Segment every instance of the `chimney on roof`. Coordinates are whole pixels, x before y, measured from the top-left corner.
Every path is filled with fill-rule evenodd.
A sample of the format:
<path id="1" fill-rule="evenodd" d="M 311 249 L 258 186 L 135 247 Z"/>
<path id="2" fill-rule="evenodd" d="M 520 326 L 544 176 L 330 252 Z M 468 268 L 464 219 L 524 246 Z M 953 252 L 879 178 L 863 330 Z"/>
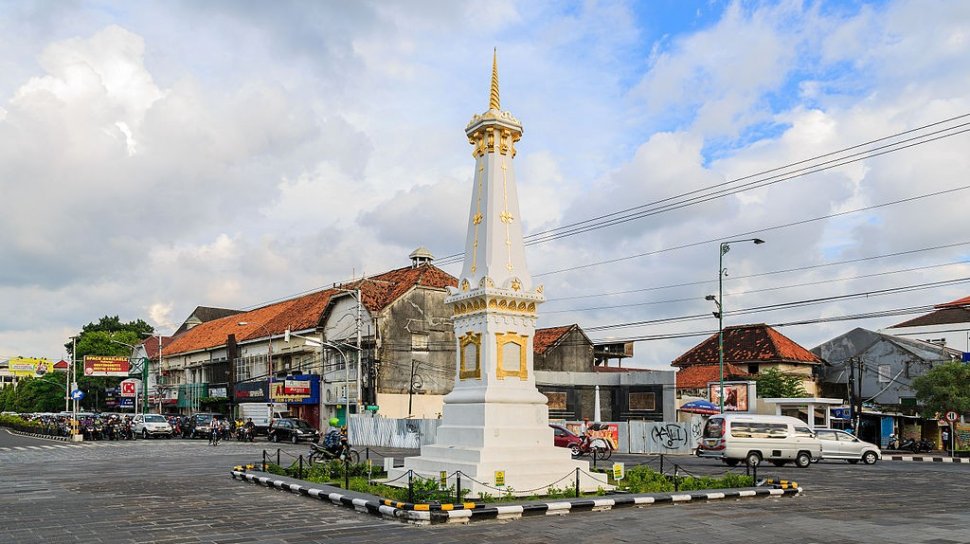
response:
<path id="1" fill-rule="evenodd" d="M 417 268 L 422 265 L 431 263 L 434 258 L 431 252 L 426 248 L 422 246 L 414 250 L 409 256 L 412 263 L 412 268 Z"/>

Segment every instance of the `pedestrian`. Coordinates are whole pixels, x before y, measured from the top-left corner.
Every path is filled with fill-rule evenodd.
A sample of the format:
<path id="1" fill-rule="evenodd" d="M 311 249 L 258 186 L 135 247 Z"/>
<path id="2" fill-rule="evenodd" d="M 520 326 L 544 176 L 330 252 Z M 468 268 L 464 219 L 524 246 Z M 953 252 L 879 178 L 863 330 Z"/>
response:
<path id="1" fill-rule="evenodd" d="M 942 446 L 944 451 L 950 451 L 950 433 L 948 428 L 944 427 L 941 433 Z"/>

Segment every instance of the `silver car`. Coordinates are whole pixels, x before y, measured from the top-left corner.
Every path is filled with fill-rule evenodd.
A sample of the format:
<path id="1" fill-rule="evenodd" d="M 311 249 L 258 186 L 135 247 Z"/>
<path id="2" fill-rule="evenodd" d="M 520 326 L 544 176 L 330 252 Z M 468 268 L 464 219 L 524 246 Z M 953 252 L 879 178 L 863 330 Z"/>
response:
<path id="1" fill-rule="evenodd" d="M 139 414 L 134 416 L 132 423 L 132 431 L 135 436 L 140 436 L 146 439 L 150 437 L 157 437 L 162 436 L 166 438 L 172 438 L 173 430 L 165 417 L 158 414 Z"/>
<path id="2" fill-rule="evenodd" d="M 877 445 L 863 441 L 848 433 L 840 430 L 826 429 L 816 429 L 817 438 L 822 442 L 822 459 L 843 459 L 854 465 L 860 461 L 868 465 L 876 463 L 881 457 L 881 450 Z"/>

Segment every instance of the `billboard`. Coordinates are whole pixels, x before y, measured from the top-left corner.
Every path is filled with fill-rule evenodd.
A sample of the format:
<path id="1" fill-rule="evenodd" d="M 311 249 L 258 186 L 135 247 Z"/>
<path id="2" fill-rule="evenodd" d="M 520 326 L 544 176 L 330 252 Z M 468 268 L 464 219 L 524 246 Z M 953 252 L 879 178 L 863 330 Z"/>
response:
<path id="1" fill-rule="evenodd" d="M 31 377 L 39 377 L 53 371 L 53 362 L 42 358 L 32 358 L 19 357 L 8 360 L 8 368 L 11 373 L 16 376 Z"/>
<path id="2" fill-rule="evenodd" d="M 128 377 L 130 369 L 130 362 L 127 356 L 84 356 L 84 372 L 85 376 L 107 376 Z"/>
<path id="3" fill-rule="evenodd" d="M 284 382 L 284 387 L 283 394 L 289 396 L 309 396 L 311 392 L 311 387 L 310 382 L 305 380 L 285 379 Z"/>
<path id="4" fill-rule="evenodd" d="M 749 412 L 749 383 L 745 382 L 724 382 L 724 412 Z M 710 402 L 716 405 L 720 405 L 720 384 L 712 382 L 708 384 Z"/>
<path id="5" fill-rule="evenodd" d="M 270 397 L 273 402 L 293 404 L 319 404 L 319 376 L 315 375 L 302 375 L 300 376 L 291 376 L 285 380 L 273 381 L 270 385 Z M 294 394 L 290 394 L 286 392 L 286 384 L 290 381 L 300 381 L 304 383 L 303 387 L 298 387 L 292 390 L 297 390 L 304 391 L 304 393 Z"/>
<path id="6" fill-rule="evenodd" d="M 128 379 L 122 381 L 120 384 L 120 395 L 123 397 L 134 397 L 138 396 L 141 390 L 141 380 L 135 379 Z"/>

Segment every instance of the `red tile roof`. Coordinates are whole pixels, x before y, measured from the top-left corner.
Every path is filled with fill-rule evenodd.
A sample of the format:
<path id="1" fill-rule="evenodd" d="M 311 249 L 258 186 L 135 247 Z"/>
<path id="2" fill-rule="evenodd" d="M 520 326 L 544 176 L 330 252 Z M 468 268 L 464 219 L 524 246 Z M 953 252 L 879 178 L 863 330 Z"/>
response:
<path id="1" fill-rule="evenodd" d="M 535 332 L 533 340 L 534 348 L 534 353 L 540 355 L 544 354 L 546 350 L 557 342 L 570 331 L 579 325 L 574 324 L 570 325 L 557 327 L 538 329 Z"/>
<path id="2" fill-rule="evenodd" d="M 152 336 L 146 338 L 142 343 L 145 348 L 146 354 L 149 359 L 156 360 L 158 357 L 158 336 Z M 163 355 L 174 339 L 174 337 L 166 336 L 162 336 L 162 341 Z"/>
<path id="3" fill-rule="evenodd" d="M 342 285 L 337 289 L 327 289 L 248 311 L 205 322 L 198 325 L 174 338 L 170 345 L 163 347 L 163 356 L 194 352 L 225 345 L 229 334 L 234 334 L 238 341 L 265 337 L 269 334 L 282 335 L 287 328 L 294 331 L 316 328 L 333 298 L 343 294 L 342 290 L 360 288 L 362 303 L 370 312 L 378 312 L 418 285 L 442 288 L 449 286 L 457 286 L 457 279 L 428 263 L 414 268 L 410 267 L 399 269 Z"/>
<path id="4" fill-rule="evenodd" d="M 687 389 L 706 389 L 708 383 L 719 381 L 720 377 L 720 365 L 702 365 L 698 364 L 679 369 L 676 374 L 676 386 L 678 390 Z M 742 378 L 746 378 L 750 375 L 735 365 L 729 364 L 724 364 L 724 380 Z"/>
<path id="5" fill-rule="evenodd" d="M 811 352 L 765 324 L 747 325 L 727 327 L 723 329 L 724 363 L 791 363 L 822 364 L 821 360 Z M 719 363 L 718 335 L 714 334 L 706 340 L 672 361 L 672 366 L 681 367 L 715 364 Z"/>
<path id="6" fill-rule="evenodd" d="M 961 307 L 970 306 L 970 296 L 969 296 L 946 303 L 935 306 L 937 308 L 944 308 Z"/>

